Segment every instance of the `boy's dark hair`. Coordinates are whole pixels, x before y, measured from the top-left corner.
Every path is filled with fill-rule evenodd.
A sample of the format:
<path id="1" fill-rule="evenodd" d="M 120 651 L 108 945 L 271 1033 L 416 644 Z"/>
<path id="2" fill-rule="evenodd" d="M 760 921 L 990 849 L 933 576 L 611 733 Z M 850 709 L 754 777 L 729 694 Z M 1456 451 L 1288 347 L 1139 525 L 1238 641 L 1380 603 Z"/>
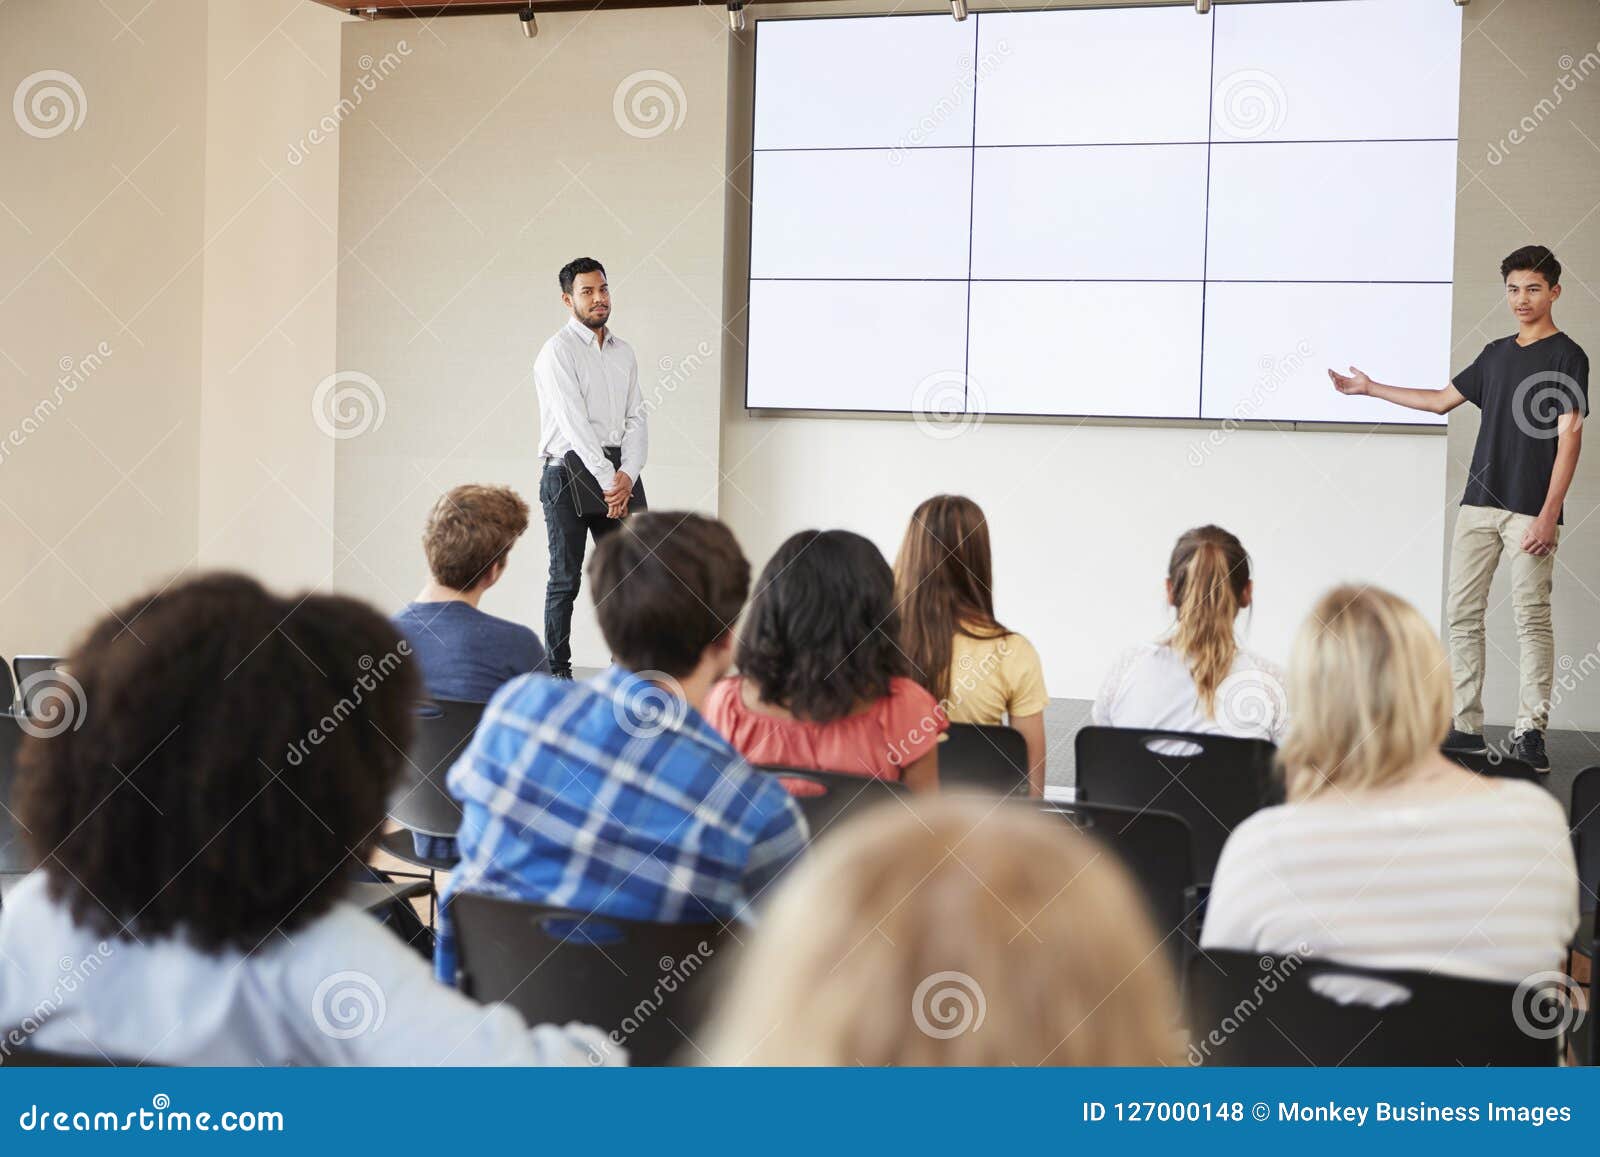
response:
<path id="1" fill-rule="evenodd" d="M 437 501 L 428 519 L 422 540 L 432 577 L 441 585 L 461 592 L 473 589 L 504 558 L 529 525 L 529 509 L 525 501 L 509 487 L 471 484 L 454 487 Z"/>
<path id="2" fill-rule="evenodd" d="M 605 276 L 605 270 L 601 263 L 593 258 L 581 257 L 570 262 L 561 268 L 558 276 L 562 294 L 570 294 L 577 276 L 581 274 L 598 272 Z"/>
<path id="3" fill-rule="evenodd" d="M 894 597 L 894 573 L 874 544 L 860 535 L 841 530 L 796 533 L 782 545 L 761 574 L 741 636 L 736 658 L 741 673 L 755 682 L 764 701 L 784 707 L 801 719 L 827 723 L 889 693 L 891 677 L 905 674 L 905 660 L 895 641 L 900 636 L 900 621 Z"/>
<path id="4" fill-rule="evenodd" d="M 679 679 L 693 672 L 706 648 L 732 630 L 749 591 L 750 567 L 730 529 L 720 521 L 687 512 L 648 512 L 627 518 L 621 528 L 599 541 L 587 568 L 601 632 L 617 663 L 633 672 L 656 671 Z"/>
<path id="5" fill-rule="evenodd" d="M 1551 250 L 1543 245 L 1529 245 L 1518 249 L 1506 257 L 1501 264 L 1501 275 L 1503 282 L 1514 272 L 1525 271 L 1538 273 L 1544 276 L 1549 286 L 1553 288 L 1560 284 L 1561 265 Z"/>
<path id="6" fill-rule="evenodd" d="M 252 950 L 279 930 L 290 933 L 328 911 L 348 884 L 348 870 L 377 836 L 411 736 L 410 705 L 420 690 L 410 651 L 386 619 L 360 601 L 334 596 L 276 597 L 242 574 L 204 575 L 121 608 L 95 625 L 68 660 L 68 672 L 83 689 L 75 729 L 24 739 L 14 805 L 54 898 L 69 908 L 76 923 L 103 937 L 153 939 L 181 935 L 202 951 Z"/>

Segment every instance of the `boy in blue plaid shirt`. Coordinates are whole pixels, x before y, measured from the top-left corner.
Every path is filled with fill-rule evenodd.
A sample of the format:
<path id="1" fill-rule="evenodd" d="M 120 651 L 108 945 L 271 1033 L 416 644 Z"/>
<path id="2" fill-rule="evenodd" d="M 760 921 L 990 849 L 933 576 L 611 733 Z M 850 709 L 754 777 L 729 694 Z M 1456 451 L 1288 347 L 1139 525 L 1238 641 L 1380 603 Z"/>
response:
<path id="1" fill-rule="evenodd" d="M 678 923 L 737 919 L 805 845 L 809 835 L 798 808 L 777 779 L 753 769 L 703 720 L 699 709 L 711 687 L 731 667 L 734 625 L 749 590 L 750 567 L 725 524 L 693 514 L 656 512 L 636 515 L 599 544 L 587 570 L 602 632 L 614 656 L 613 665 L 593 679 L 576 683 L 535 674 L 518 677 L 495 693 L 468 750 L 447 776 L 448 789 L 464 805 L 459 837 L 461 859 L 441 898 L 435 973 L 448 984 L 456 981 L 455 941 L 447 902 L 457 891 L 472 891 L 627 919 Z"/>

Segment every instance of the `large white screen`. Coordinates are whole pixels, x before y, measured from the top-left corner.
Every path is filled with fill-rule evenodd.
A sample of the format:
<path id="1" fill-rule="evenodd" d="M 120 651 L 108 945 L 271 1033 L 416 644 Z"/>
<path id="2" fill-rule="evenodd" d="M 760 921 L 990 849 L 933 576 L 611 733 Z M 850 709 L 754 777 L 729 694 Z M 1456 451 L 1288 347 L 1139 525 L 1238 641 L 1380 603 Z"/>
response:
<path id="1" fill-rule="evenodd" d="M 1213 419 L 1444 424 L 1443 416 L 1395 408 L 1377 399 L 1339 395 L 1326 374 L 1329 367 L 1345 372 L 1353 364 L 1381 382 L 1439 389 L 1450 383 L 1450 285 L 1213 284 L 1207 287 L 1203 416 Z"/>
<path id="2" fill-rule="evenodd" d="M 1317 2 L 1216 5 L 1213 12 L 1216 23 L 1213 116 L 1216 140 L 1286 140 L 1456 138 L 1458 129 L 1461 10 L 1446 0 L 1321 0 Z"/>
<path id="3" fill-rule="evenodd" d="M 754 148 L 971 146 L 975 22 L 957 23 L 945 15 L 885 18 L 855 17 L 757 22 Z"/>
<path id="4" fill-rule="evenodd" d="M 1205 266 L 1206 145 L 979 149 L 973 183 L 972 272 L 973 278 L 1032 278 L 1203 279 Z"/>
<path id="5" fill-rule="evenodd" d="M 1197 283 L 1125 282 L 979 282 L 972 286 L 969 371 L 973 393 L 986 413 L 1098 415 L 1124 417 L 1169 417 L 1175 413 L 1196 414 L 1200 384 L 1201 285 Z"/>
<path id="6" fill-rule="evenodd" d="M 747 404 L 753 407 L 911 412 L 928 400 L 918 390 L 942 392 L 962 378 L 965 360 L 964 316 L 968 286 L 962 282 L 765 281 L 752 283 L 749 314 L 749 363 Z"/>
<path id="7" fill-rule="evenodd" d="M 1207 277 L 1213 280 L 1324 280 L 1451 281 L 1453 268 L 1456 144 L 1452 141 L 1294 144 L 1221 144 L 1212 146 Z"/>
<path id="8" fill-rule="evenodd" d="M 1023 144 L 1206 142 L 1211 26 L 1192 12 L 1168 8 L 1112 8 L 1071 13 L 1068 20 L 1060 12 L 984 13 L 979 22 L 977 141 L 978 145 Z"/>
<path id="9" fill-rule="evenodd" d="M 795 151 L 757 153 L 754 160 L 751 265 L 751 277 L 914 278 L 967 278 L 971 165 L 969 154 L 957 150 L 925 149 L 897 153 L 890 150 Z"/>
<path id="10" fill-rule="evenodd" d="M 941 14 L 758 21 L 756 47 L 747 404 L 767 408 L 916 411 L 919 383 L 937 379 L 943 408 L 952 383 L 988 413 L 1190 419 L 1427 424 L 1430 416 L 1332 392 L 1326 364 L 1359 364 L 1383 380 L 1438 387 L 1448 381 L 1462 10 L 1447 0 L 1260 0 L 1216 5 L 1206 16 L 1180 3 L 981 13 L 959 23 Z"/>

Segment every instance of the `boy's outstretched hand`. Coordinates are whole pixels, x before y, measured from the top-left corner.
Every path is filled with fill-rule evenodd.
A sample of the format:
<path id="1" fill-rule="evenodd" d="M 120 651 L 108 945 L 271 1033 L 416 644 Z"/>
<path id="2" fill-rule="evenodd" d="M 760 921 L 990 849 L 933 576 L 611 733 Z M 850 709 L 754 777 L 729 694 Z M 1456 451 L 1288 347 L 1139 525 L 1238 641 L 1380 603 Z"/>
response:
<path id="1" fill-rule="evenodd" d="M 1351 365 L 1349 375 L 1342 375 L 1330 368 L 1328 372 L 1331 380 L 1340 393 L 1348 395 L 1368 395 L 1373 381 L 1364 373 Z"/>

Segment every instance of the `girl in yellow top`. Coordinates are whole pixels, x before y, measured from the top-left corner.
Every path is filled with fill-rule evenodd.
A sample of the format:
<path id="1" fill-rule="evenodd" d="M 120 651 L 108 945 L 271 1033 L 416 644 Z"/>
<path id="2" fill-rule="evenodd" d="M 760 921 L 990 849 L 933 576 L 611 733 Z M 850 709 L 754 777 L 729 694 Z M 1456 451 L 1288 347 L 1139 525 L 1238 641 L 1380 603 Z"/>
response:
<path id="1" fill-rule="evenodd" d="M 1027 745 L 1032 795 L 1042 796 L 1045 784 L 1046 747 L 1043 714 L 1048 699 L 1038 654 L 1026 638 L 1007 629 L 996 619 L 993 607 L 990 542 L 986 520 L 978 505 L 965 497 L 942 495 L 925 500 L 914 513 L 895 562 L 896 602 L 901 618 L 901 648 L 910 660 L 911 675 L 938 699 L 951 723 L 1007 724 L 1021 733 Z"/>

